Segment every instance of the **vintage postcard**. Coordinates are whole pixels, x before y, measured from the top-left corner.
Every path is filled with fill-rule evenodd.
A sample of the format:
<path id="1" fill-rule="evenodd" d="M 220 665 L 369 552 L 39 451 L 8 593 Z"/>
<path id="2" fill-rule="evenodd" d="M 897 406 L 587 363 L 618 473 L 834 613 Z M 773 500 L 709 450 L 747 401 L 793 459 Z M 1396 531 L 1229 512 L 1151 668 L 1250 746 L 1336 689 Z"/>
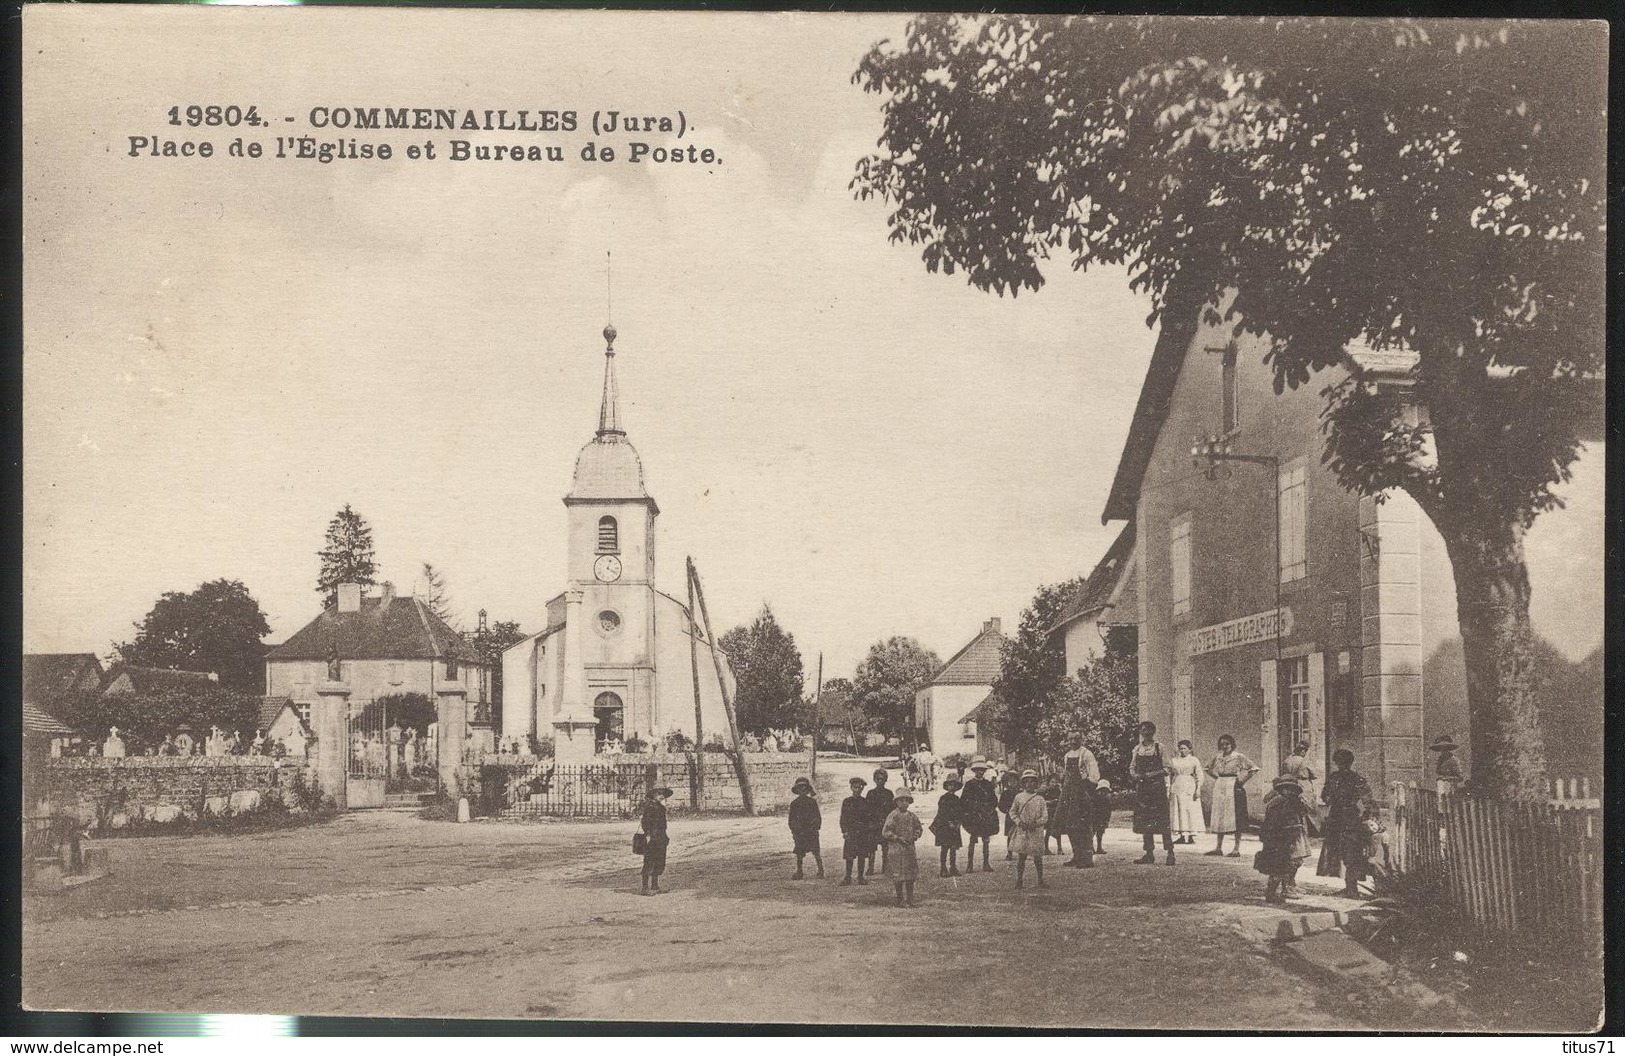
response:
<path id="1" fill-rule="evenodd" d="M 491 1019 L 1295 1031 L 1591 1032 L 1602 1009 L 1603 428 L 1607 25 L 1585 22 L 710 13 L 35 4 L 24 9 L 24 997 L 27 1008 Z"/>

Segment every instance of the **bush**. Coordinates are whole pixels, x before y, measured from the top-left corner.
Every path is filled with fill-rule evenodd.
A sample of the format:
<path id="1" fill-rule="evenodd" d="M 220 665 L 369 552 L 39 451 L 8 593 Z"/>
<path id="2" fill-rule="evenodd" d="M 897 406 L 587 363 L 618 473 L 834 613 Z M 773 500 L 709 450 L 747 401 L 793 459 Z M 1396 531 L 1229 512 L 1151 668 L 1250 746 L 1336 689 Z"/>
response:
<path id="1" fill-rule="evenodd" d="M 647 752 L 649 748 L 649 742 L 635 733 L 632 737 L 626 740 L 624 744 L 624 751 L 629 754 L 639 754 Z"/>
<path id="2" fill-rule="evenodd" d="M 665 735 L 665 744 L 667 752 L 676 753 L 692 750 L 694 746 L 693 740 L 680 730 L 674 729 Z"/>
<path id="3" fill-rule="evenodd" d="M 706 739 L 703 750 L 707 752 L 717 752 L 719 753 L 728 751 L 725 741 L 720 733 L 714 733 Z"/>

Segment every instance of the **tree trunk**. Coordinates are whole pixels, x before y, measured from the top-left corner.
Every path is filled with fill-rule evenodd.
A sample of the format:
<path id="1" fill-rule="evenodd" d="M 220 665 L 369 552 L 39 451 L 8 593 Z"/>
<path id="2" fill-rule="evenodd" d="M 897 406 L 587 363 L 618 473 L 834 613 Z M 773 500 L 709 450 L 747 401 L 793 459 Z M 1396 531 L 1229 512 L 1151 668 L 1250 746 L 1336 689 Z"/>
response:
<path id="1" fill-rule="evenodd" d="M 1523 529 L 1516 523 L 1487 524 L 1481 515 L 1477 520 L 1452 526 L 1454 531 L 1442 531 L 1451 561 L 1457 595 L 1458 619 L 1463 642 L 1470 721 L 1471 783 L 1474 790 L 1498 796 L 1525 799 L 1545 799 L 1545 751 L 1531 675 L 1533 635 L 1529 617 L 1530 588 L 1523 548 Z"/>

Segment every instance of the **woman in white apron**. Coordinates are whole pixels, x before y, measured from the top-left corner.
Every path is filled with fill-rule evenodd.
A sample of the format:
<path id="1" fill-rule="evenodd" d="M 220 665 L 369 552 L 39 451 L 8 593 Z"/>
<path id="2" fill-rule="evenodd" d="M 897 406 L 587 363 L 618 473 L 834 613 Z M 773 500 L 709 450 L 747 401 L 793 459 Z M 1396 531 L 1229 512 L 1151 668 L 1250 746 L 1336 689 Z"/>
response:
<path id="1" fill-rule="evenodd" d="M 1192 742 L 1181 739 L 1176 746 L 1177 756 L 1168 763 L 1172 774 L 1169 793 L 1171 829 L 1175 842 L 1181 844 L 1195 844 L 1198 834 L 1205 829 L 1200 797 L 1202 767 L 1200 762 L 1194 755 Z"/>
<path id="2" fill-rule="evenodd" d="M 1240 857 L 1239 845 L 1241 834 L 1247 823 L 1247 811 L 1244 785 L 1260 769 L 1236 749 L 1234 738 L 1227 733 L 1218 738 L 1218 753 L 1209 762 L 1206 769 L 1213 782 L 1211 797 L 1211 814 L 1208 829 L 1217 835 L 1216 847 L 1206 856 L 1223 856 L 1224 836 L 1234 834 L 1234 844 L 1230 857 Z"/>

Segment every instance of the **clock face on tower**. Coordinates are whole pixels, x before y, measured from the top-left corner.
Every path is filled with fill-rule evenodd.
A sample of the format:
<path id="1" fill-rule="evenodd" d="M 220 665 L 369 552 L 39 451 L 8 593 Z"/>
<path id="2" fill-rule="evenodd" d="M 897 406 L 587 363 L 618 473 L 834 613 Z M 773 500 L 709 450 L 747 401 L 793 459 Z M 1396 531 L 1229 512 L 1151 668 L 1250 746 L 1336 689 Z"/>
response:
<path id="1" fill-rule="evenodd" d="M 622 566 L 619 558 L 615 555 L 605 554 L 598 557 L 594 562 L 593 570 L 597 579 L 605 583 L 614 582 L 620 578 L 622 571 Z"/>

